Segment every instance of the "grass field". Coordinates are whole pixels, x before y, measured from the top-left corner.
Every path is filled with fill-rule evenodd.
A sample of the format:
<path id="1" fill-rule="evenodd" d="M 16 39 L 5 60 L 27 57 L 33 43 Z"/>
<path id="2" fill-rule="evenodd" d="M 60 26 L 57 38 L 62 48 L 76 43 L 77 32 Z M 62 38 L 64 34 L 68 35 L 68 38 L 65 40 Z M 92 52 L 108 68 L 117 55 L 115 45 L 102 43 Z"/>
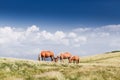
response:
<path id="1" fill-rule="evenodd" d="M 67 61 L 64 63 L 59 63 L 61 62 L 56 63 L 52 62 L 37 61 L 29 60 L 16 59 L 12 58 L 0 58 L 0 80 L 120 80 L 120 52 L 116 52 L 112 53 L 109 53 L 101 54 L 93 56 L 85 57 L 80 58 L 80 62 L 79 64 L 75 64 L 71 63 L 72 64 L 67 63 Z"/>

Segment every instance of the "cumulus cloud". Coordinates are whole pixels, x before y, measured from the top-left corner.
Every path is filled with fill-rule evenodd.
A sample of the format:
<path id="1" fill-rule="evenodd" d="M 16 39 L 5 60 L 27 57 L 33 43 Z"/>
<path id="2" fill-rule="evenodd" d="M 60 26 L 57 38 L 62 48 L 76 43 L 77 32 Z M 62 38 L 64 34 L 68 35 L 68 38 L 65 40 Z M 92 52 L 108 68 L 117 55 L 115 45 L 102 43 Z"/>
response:
<path id="1" fill-rule="evenodd" d="M 57 31 L 53 33 L 43 30 L 44 31 L 40 31 L 39 27 L 38 27 L 34 25 L 30 27 L 28 27 L 28 28 L 21 31 L 19 31 L 15 28 L 9 27 L 1 27 L 0 30 L 0 34 L 1 32 L 0 37 L 0 44 L 9 43 L 13 42 L 14 40 L 14 42 L 25 43 L 25 42 L 28 43 L 26 42 L 41 43 L 42 41 L 46 41 L 46 40 L 50 42 L 52 45 L 52 43 L 54 44 L 56 43 L 65 45 L 68 44 L 66 45 L 71 45 L 71 43 L 69 41 L 70 38 L 72 41 L 78 42 L 82 41 L 86 41 L 86 38 L 82 36 L 76 36 L 78 35 L 72 32 L 68 33 L 66 33 L 62 31 Z M 42 44 L 44 44 L 43 42 Z"/>
<path id="2" fill-rule="evenodd" d="M 70 32 L 68 35 L 68 37 L 72 38 L 76 38 L 77 36 L 77 34 L 73 32 Z"/>
<path id="3" fill-rule="evenodd" d="M 101 28 L 97 28 L 94 30 L 98 31 L 102 31 L 113 32 L 120 31 L 120 25 L 108 25 L 106 26 L 102 26 Z"/>
<path id="4" fill-rule="evenodd" d="M 21 35 L 21 33 L 16 31 L 15 32 L 15 28 L 7 27 L 3 27 L 1 28 L 0 29 L 0 44 L 5 44 L 17 41 Z"/>
<path id="5" fill-rule="evenodd" d="M 78 32 L 83 32 L 90 31 L 92 29 L 90 28 L 76 28 L 78 29 L 74 29 L 73 31 Z"/>
<path id="6" fill-rule="evenodd" d="M 93 28 L 79 28 L 72 30 L 69 32 L 59 31 L 51 32 L 44 30 L 40 30 L 40 28 L 35 25 L 32 26 L 27 28 L 17 28 L 8 26 L 4 27 L 0 27 L 0 50 L 1 56 L 21 57 L 30 58 L 36 58 L 36 57 L 41 50 L 51 50 L 55 52 L 57 54 L 60 52 L 64 51 L 68 51 L 75 54 L 76 55 L 90 55 L 98 53 L 102 53 L 108 51 L 120 49 L 120 44 L 119 46 L 120 38 L 119 39 L 120 31 L 120 25 L 109 25 Z"/>
<path id="7" fill-rule="evenodd" d="M 79 44 L 79 46 L 84 42 L 86 42 L 86 37 L 80 36 L 79 37 L 76 33 L 70 32 L 71 33 L 67 32 L 60 31 L 52 32 L 52 33 L 48 31 L 44 30 L 41 30 L 35 25 L 32 26 L 27 28 L 28 29 L 23 28 L 19 30 L 18 28 L 10 27 L 0 27 L 0 48 L 1 46 L 0 52 L 3 53 L 10 53 L 5 55 L 8 55 L 14 53 L 16 53 L 17 55 L 21 53 L 35 53 L 34 50 L 36 50 L 36 49 L 40 51 L 39 48 L 44 49 L 49 49 L 46 47 L 51 47 L 51 49 L 55 47 L 56 48 L 55 46 L 63 46 L 64 49 L 64 47 L 73 46 L 73 47 L 78 44 Z M 7 49 L 7 51 L 4 50 Z M 30 50 L 34 49 L 33 50 L 33 51 Z M 12 54 L 14 55 L 16 54 Z M 8 51 L 10 52 L 7 52 Z"/>

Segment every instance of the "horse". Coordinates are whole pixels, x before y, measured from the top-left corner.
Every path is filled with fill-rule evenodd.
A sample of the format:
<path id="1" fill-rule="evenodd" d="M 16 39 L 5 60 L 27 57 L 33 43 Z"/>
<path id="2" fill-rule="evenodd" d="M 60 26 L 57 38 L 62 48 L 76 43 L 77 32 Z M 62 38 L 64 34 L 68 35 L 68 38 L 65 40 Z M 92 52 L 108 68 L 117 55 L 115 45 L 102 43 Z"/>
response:
<path id="1" fill-rule="evenodd" d="M 59 60 L 63 62 L 63 59 L 68 59 L 69 60 L 72 55 L 70 54 L 72 53 L 66 52 L 62 53 L 61 52 L 60 56 L 56 56 L 58 57 L 55 59 L 56 61 L 59 57 L 61 59 Z"/>
<path id="2" fill-rule="evenodd" d="M 79 56 L 73 56 L 69 59 L 69 63 L 74 62 L 75 63 L 79 63 L 80 59 Z"/>
<path id="3" fill-rule="evenodd" d="M 46 61 L 46 59 L 44 59 L 50 57 L 52 62 L 54 58 L 54 53 L 51 51 L 41 51 L 39 55 L 38 54 L 38 59 L 40 62 L 40 57 L 41 57 L 43 62 L 43 60 Z"/>
<path id="4" fill-rule="evenodd" d="M 58 57 L 54 57 L 54 62 L 58 62 L 59 57 L 57 56 Z"/>

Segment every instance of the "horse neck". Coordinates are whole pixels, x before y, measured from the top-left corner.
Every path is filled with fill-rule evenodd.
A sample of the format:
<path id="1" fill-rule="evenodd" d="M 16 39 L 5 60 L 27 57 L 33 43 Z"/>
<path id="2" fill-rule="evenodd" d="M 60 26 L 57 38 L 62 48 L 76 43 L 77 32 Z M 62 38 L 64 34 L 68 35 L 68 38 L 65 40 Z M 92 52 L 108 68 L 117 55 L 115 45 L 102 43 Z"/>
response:
<path id="1" fill-rule="evenodd" d="M 72 58 L 70 56 L 69 61 L 72 61 Z"/>

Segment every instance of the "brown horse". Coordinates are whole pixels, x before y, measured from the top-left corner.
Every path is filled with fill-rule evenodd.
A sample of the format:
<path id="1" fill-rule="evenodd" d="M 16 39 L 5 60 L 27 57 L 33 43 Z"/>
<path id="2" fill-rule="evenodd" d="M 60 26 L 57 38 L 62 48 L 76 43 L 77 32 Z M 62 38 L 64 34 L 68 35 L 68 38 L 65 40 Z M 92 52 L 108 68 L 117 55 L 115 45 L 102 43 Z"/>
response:
<path id="1" fill-rule="evenodd" d="M 51 61 L 53 61 L 54 55 L 55 54 L 51 51 L 41 51 L 41 52 L 38 57 L 39 62 L 40 61 L 40 57 L 43 58 L 41 59 L 45 61 L 45 57 L 46 58 L 50 57 L 51 59 Z"/>
<path id="2" fill-rule="evenodd" d="M 60 61 L 63 61 L 63 59 L 68 59 L 69 60 L 72 55 L 70 54 L 72 53 L 66 52 L 62 53 L 61 52 L 60 56 L 57 56 L 57 58 L 60 58 Z"/>
<path id="3" fill-rule="evenodd" d="M 58 62 L 59 57 L 57 56 L 58 57 L 54 57 L 54 62 Z"/>
<path id="4" fill-rule="evenodd" d="M 79 63 L 80 58 L 78 57 L 80 56 L 73 56 L 69 59 L 69 63 L 74 62 L 75 63 Z"/>

